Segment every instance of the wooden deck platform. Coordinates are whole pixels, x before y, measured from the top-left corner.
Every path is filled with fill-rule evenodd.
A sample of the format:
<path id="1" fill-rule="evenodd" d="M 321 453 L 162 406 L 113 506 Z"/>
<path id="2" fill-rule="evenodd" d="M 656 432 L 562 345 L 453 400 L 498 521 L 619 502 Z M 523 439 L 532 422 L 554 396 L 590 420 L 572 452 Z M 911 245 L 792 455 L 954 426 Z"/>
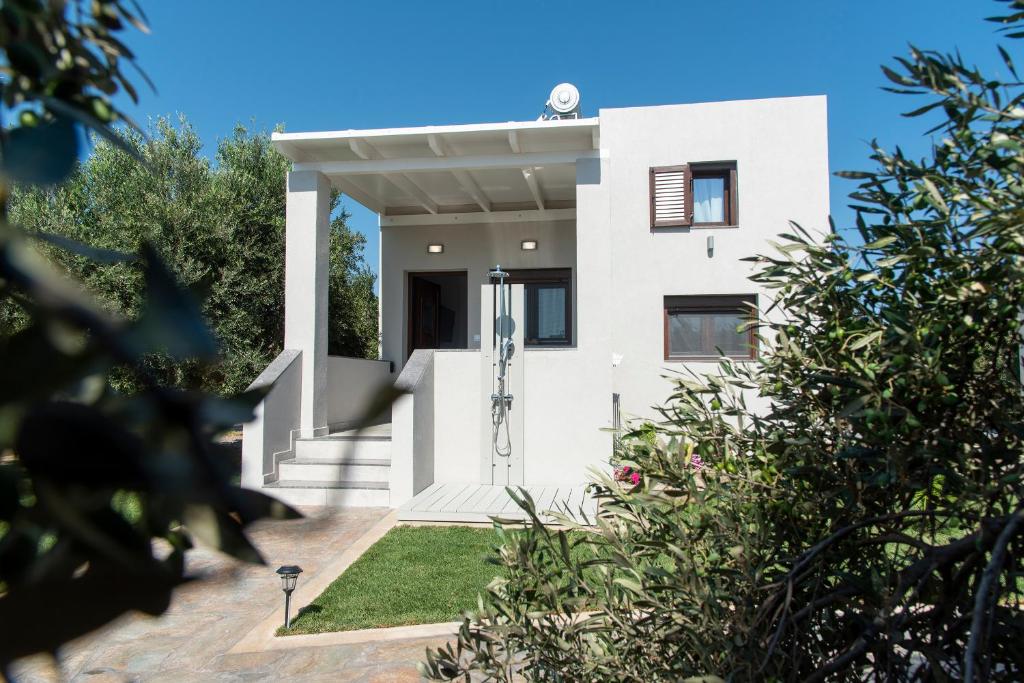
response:
<path id="1" fill-rule="evenodd" d="M 488 523 L 493 516 L 508 519 L 526 519 L 526 515 L 507 493 L 504 486 L 436 483 L 423 490 L 398 510 L 398 521 L 423 521 Z M 553 486 L 523 486 L 536 503 L 537 511 L 544 512 L 551 510 L 561 512 L 563 507 L 567 507 L 577 521 L 584 521 L 580 513 L 581 507 L 588 520 L 592 523 L 596 515 L 596 501 L 586 495 L 586 486 Z M 551 518 L 542 514 L 541 519 L 546 521 Z"/>

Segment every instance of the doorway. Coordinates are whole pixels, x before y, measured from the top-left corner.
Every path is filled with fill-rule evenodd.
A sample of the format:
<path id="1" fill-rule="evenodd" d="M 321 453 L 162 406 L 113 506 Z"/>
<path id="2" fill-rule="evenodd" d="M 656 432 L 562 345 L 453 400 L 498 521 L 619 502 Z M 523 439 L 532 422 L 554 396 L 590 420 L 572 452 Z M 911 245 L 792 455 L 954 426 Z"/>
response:
<path id="1" fill-rule="evenodd" d="M 407 338 L 407 351 L 410 356 L 415 349 L 468 349 L 468 299 L 467 276 L 466 271 L 450 272 L 421 272 L 409 274 L 408 295 L 409 324 Z"/>

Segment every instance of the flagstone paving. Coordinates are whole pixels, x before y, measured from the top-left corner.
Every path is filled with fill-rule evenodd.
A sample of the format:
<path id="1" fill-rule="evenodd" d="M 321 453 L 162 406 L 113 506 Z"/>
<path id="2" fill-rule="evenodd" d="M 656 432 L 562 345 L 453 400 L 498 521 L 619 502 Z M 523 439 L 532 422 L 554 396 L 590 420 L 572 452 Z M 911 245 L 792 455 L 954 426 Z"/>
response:
<path id="1" fill-rule="evenodd" d="M 421 680 L 416 668 L 427 647 L 443 644 L 444 637 L 271 650 L 247 653 L 228 653 L 235 644 L 276 610 L 283 615 L 283 596 L 275 569 L 282 564 L 298 564 L 305 570 L 300 580 L 307 580 L 338 556 L 391 511 L 383 508 L 351 508 L 343 509 L 307 509 L 308 519 L 254 525 L 250 535 L 268 562 L 266 566 L 243 565 L 202 547 L 189 553 L 189 572 L 208 574 L 211 578 L 180 588 L 168 612 L 158 618 L 130 615 L 66 647 L 58 672 L 43 657 L 22 661 L 15 670 L 17 681 L 30 682 L 60 680 L 94 683 L 134 681 L 251 681 L 255 680 L 404 682 Z"/>

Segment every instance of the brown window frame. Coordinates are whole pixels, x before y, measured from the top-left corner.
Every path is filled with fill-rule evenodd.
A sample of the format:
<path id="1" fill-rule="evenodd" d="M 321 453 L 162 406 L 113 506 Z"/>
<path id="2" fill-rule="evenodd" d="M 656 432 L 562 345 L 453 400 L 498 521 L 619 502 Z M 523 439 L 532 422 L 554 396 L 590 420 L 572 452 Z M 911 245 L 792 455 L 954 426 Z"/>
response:
<path id="1" fill-rule="evenodd" d="M 572 307 L 572 268 L 551 268 L 549 269 L 509 269 L 508 284 L 524 284 L 524 311 L 526 319 L 526 328 L 523 335 L 524 345 L 528 347 L 568 347 L 573 345 Z M 565 320 L 566 338 L 554 341 L 543 341 L 530 335 L 537 323 L 539 302 L 537 290 L 541 286 L 561 285 L 565 291 Z"/>
<path id="2" fill-rule="evenodd" d="M 750 294 L 742 295 L 717 295 L 665 296 L 663 302 L 663 330 L 664 360 L 670 362 L 696 362 L 717 361 L 724 357 L 716 354 L 684 355 L 672 355 L 670 350 L 669 324 L 671 315 L 675 313 L 746 313 L 754 323 L 758 320 L 757 296 Z M 748 327 L 748 354 L 723 356 L 734 360 L 747 361 L 756 360 L 758 351 L 756 331 L 757 324 Z"/>
<path id="3" fill-rule="evenodd" d="M 698 163 L 653 167 L 649 168 L 649 204 L 651 229 L 682 227 L 712 228 L 719 227 L 735 227 L 739 225 L 738 212 L 738 185 L 737 166 L 735 162 L 702 162 Z M 681 171 L 685 173 L 685 219 L 656 221 L 655 202 L 655 179 L 658 173 Z M 693 204 L 693 181 L 700 178 L 722 178 L 724 182 L 724 204 L 725 220 L 713 222 L 695 222 Z"/>

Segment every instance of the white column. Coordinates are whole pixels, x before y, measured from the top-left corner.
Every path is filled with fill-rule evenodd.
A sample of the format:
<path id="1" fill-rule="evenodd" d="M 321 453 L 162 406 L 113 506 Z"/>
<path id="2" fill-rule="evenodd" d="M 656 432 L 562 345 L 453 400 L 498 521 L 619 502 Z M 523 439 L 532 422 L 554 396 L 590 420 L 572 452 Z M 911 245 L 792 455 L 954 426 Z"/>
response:
<path id="1" fill-rule="evenodd" d="M 315 171 L 289 172 L 287 179 L 285 290 L 285 348 L 302 351 L 300 434 L 304 437 L 316 436 L 326 433 L 327 346 L 330 201 L 330 181 L 322 174 Z"/>

